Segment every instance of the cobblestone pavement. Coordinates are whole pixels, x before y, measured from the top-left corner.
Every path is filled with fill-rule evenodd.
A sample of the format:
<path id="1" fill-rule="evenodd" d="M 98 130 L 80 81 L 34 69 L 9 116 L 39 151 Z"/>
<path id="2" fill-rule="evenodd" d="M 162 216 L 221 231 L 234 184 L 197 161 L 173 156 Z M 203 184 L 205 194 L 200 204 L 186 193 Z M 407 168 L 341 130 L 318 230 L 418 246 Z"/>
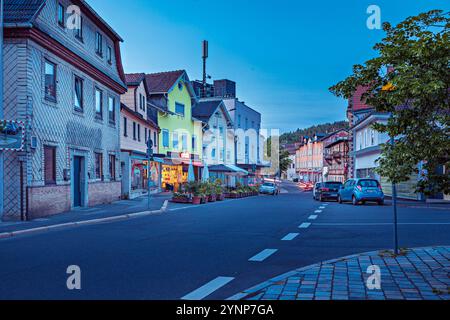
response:
<path id="1" fill-rule="evenodd" d="M 298 269 L 272 279 L 236 295 L 229 300 L 367 300 L 450 300 L 450 247 L 430 247 L 402 250 L 396 258 L 391 251 L 379 251 L 354 255 L 324 262 Z M 374 273 L 367 270 L 370 265 L 375 265 L 379 267 L 381 272 L 381 289 L 368 289 L 367 283 L 373 283 L 369 277 Z"/>

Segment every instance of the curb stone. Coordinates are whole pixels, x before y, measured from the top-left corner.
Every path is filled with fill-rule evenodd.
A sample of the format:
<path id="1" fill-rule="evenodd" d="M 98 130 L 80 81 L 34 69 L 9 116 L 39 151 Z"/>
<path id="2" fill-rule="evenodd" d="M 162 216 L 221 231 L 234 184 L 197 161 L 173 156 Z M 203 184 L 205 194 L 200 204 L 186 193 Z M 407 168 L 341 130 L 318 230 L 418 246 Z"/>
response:
<path id="1" fill-rule="evenodd" d="M 167 199 L 159 210 L 147 211 L 140 212 L 122 215 L 95 219 L 58 224 L 15 231 L 0 233 L 0 239 L 6 239 L 11 238 L 17 236 L 38 233 L 46 231 L 57 230 L 70 227 L 75 227 L 91 225 L 119 221 L 152 215 L 157 214 L 161 214 L 167 210 Z"/>

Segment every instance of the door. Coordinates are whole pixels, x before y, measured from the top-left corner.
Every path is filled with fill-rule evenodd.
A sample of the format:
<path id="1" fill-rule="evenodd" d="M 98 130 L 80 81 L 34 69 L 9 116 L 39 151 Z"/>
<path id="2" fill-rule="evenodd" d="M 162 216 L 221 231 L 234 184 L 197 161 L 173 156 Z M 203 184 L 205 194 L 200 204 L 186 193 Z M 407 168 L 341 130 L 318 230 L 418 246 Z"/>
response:
<path id="1" fill-rule="evenodd" d="M 73 169 L 73 174 L 74 178 L 73 185 L 73 199 L 74 207 L 81 207 L 82 205 L 82 157 L 78 156 L 74 156 Z"/>
<path id="2" fill-rule="evenodd" d="M 347 200 L 345 201 L 351 200 L 353 191 L 353 185 L 354 181 L 352 180 L 350 180 L 346 182 L 343 189 L 341 191 L 341 196 L 342 200 Z"/>

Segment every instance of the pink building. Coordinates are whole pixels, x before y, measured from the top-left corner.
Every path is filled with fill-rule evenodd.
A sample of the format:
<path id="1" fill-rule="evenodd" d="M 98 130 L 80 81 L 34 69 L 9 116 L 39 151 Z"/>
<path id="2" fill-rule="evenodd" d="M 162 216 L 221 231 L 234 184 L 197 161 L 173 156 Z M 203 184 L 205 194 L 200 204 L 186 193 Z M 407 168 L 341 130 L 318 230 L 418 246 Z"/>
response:
<path id="1" fill-rule="evenodd" d="M 161 167 L 159 158 L 155 157 L 155 161 L 148 161 L 147 150 L 147 141 L 152 140 L 154 154 L 158 154 L 158 137 L 160 130 L 155 121 L 151 119 L 147 111 L 148 107 L 146 82 L 145 74 L 126 74 L 125 76 L 128 89 L 126 93 L 121 96 L 121 163 L 123 175 L 122 184 L 122 198 L 134 198 L 146 194 L 148 189 L 148 182 L 150 177 L 151 185 L 151 189 L 155 192 L 159 191 L 161 176 Z"/>

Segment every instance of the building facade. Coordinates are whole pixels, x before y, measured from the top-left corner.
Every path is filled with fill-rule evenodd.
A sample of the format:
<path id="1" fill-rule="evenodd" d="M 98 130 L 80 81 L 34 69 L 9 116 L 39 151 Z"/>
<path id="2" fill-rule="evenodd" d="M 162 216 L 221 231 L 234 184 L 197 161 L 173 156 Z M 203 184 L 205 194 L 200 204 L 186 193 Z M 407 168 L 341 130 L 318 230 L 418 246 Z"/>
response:
<path id="1" fill-rule="evenodd" d="M 149 104 L 147 112 L 149 117 L 157 123 L 161 130 L 159 137 L 159 153 L 166 155 L 162 167 L 162 180 L 161 185 L 164 190 L 177 190 L 181 184 L 187 182 L 189 165 L 192 164 L 194 168 L 196 179 L 200 179 L 202 164 L 202 129 L 203 125 L 202 121 L 194 118 L 192 114 L 192 106 L 196 104 L 197 99 L 186 71 L 182 70 L 150 74 L 146 74 L 146 83 Z"/>
<path id="2" fill-rule="evenodd" d="M 232 119 L 225 105 L 222 100 L 200 100 L 195 106 L 193 110 L 194 117 L 201 120 L 205 123 L 203 135 L 203 163 L 208 166 L 211 179 L 221 179 L 223 183 L 229 186 L 234 186 L 236 182 L 236 177 L 241 176 L 244 171 L 235 167 L 235 155 L 234 144 L 235 138 Z"/>
<path id="3" fill-rule="evenodd" d="M 312 183 L 323 181 L 323 158 L 324 145 L 323 141 L 324 135 L 318 134 L 311 138 L 307 137 L 303 137 L 303 142 L 297 150 L 296 155 L 296 169 L 298 176 L 299 180 L 305 182 L 314 182 Z"/>
<path id="4" fill-rule="evenodd" d="M 334 133 L 324 140 L 324 167 L 323 171 L 324 175 L 324 181 L 329 181 L 340 182 L 344 183 L 349 177 L 349 142 L 348 138 L 349 134 L 347 130 L 341 130 Z"/>
<path id="5" fill-rule="evenodd" d="M 120 199 L 120 119 L 120 95 L 126 91 L 120 53 L 120 36 L 84 1 L 49 0 L 45 1 L 18 1 L 7 0 L 5 4 L 4 65 L 4 118 L 25 122 L 25 142 L 23 150 L 18 152 L 5 152 L 3 184 L 4 188 L 0 206 L 3 219 L 33 218 L 55 214 L 77 207 L 92 206 Z M 80 13 L 76 28 L 67 24 L 66 8 L 71 5 L 76 5 Z M 100 101 L 96 99 L 96 89 L 102 93 Z M 25 7 L 18 10 L 17 5 Z"/>
<path id="6" fill-rule="evenodd" d="M 148 189 L 150 186 L 150 192 L 157 192 L 160 190 L 161 178 L 161 159 L 155 156 L 153 161 L 149 161 L 147 154 L 147 142 L 150 138 L 152 142 L 154 154 L 158 154 L 159 138 L 160 129 L 156 123 L 148 117 L 147 110 L 147 98 L 148 94 L 145 82 L 145 74 L 126 74 L 125 76 L 128 89 L 126 93 L 121 96 L 121 156 L 122 178 L 122 198 L 132 199 L 148 193 Z"/>

